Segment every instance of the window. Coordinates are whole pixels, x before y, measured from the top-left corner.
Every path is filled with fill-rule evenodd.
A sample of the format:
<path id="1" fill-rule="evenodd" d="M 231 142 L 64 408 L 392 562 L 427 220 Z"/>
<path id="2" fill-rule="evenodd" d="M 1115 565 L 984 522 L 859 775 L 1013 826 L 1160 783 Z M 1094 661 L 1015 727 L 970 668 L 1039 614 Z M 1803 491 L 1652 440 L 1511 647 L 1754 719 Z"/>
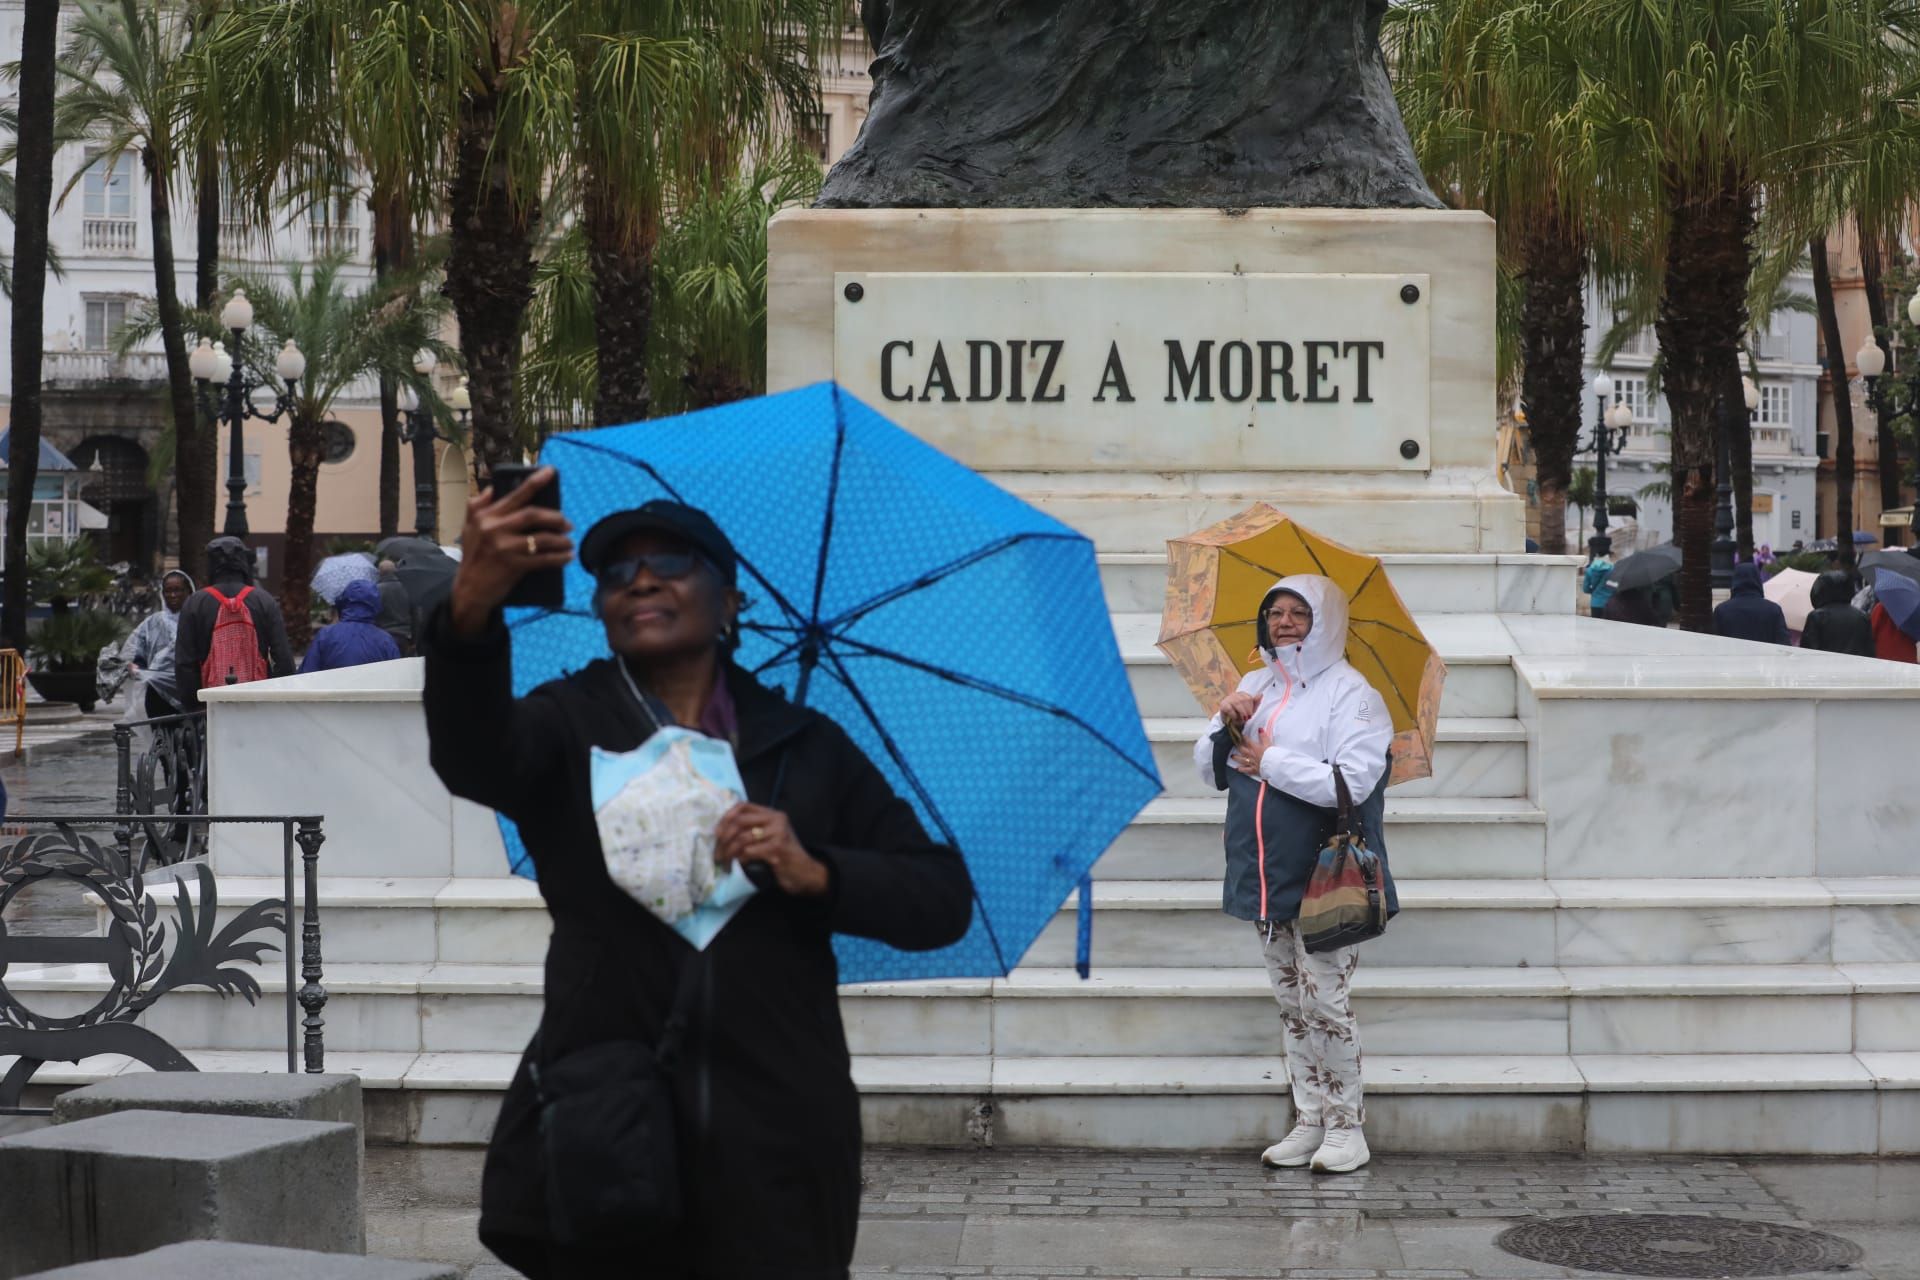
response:
<path id="1" fill-rule="evenodd" d="M 1753 417 L 1753 426 L 1787 427 L 1791 425 L 1791 387 L 1783 384 L 1759 384 L 1760 400 Z"/>
<path id="2" fill-rule="evenodd" d="M 95 153 L 83 179 L 83 215 L 87 218 L 132 219 L 131 158 L 123 154 L 110 167 L 105 157 Z"/>
<path id="3" fill-rule="evenodd" d="M 85 299 L 85 349 L 91 351 L 105 351 L 110 350 L 119 332 L 125 325 L 127 316 L 127 300 L 123 298 L 108 298 L 96 297 Z"/>
<path id="4" fill-rule="evenodd" d="M 1647 380 L 1641 377 L 1625 377 L 1614 375 L 1615 399 L 1631 408 L 1635 423 L 1651 423 L 1657 421 L 1657 412 L 1647 393 Z"/>
<path id="5" fill-rule="evenodd" d="M 831 150 L 831 117 L 823 113 L 810 113 L 802 117 L 798 132 L 801 143 L 814 153 L 822 164 L 829 162 Z"/>
<path id="6" fill-rule="evenodd" d="M 328 420 L 323 426 L 325 437 L 324 453 L 325 461 L 330 464 L 339 464 L 348 460 L 354 452 L 356 444 L 356 435 L 349 426 L 336 420 Z"/>

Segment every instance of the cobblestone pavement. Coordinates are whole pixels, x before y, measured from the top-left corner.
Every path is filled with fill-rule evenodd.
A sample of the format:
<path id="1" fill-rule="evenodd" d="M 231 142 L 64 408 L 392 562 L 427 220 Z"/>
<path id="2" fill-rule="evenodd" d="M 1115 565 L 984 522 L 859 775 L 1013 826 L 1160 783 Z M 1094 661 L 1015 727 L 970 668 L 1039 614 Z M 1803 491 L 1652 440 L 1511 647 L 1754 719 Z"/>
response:
<path id="1" fill-rule="evenodd" d="M 110 735 L 96 735 L 68 744 L 62 752 L 29 757 L 24 763 L 14 761 L 7 738 L 7 749 L 0 750 L 0 779 L 7 789 L 9 814 L 106 814 L 114 811 L 117 765 L 114 745 Z M 93 931 L 94 915 L 79 884 L 55 878 L 22 892 L 8 911 L 7 928 L 11 933 L 67 936 Z"/>
<path id="2" fill-rule="evenodd" d="M 1920 1162 L 1886 1161 L 1511 1157 L 1381 1156 L 1364 1172 L 1339 1178 L 1260 1169 L 1252 1153 L 1162 1154 L 877 1150 L 869 1153 L 856 1277 L 1074 1277 L 1083 1280 L 1195 1280 L 1265 1276 L 1320 1280 L 1504 1280 L 1598 1274 L 1542 1265 L 1500 1252 L 1493 1239 L 1511 1223 L 1545 1215 L 1660 1212 L 1799 1223 L 1851 1239 L 1866 1251 L 1861 1267 L 1820 1273 L 1836 1280 L 1920 1280 Z M 473 1238 L 480 1152 L 377 1149 L 369 1151 L 369 1252 L 469 1265 L 468 1280 L 510 1280 L 512 1273 L 490 1261 Z"/>

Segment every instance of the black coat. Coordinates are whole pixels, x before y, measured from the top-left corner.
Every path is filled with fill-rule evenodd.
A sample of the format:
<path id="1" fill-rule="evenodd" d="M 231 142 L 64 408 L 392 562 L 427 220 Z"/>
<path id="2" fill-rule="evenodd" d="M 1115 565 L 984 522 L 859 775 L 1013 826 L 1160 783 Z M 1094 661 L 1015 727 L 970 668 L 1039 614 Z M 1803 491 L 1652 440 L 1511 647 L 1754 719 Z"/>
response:
<path id="1" fill-rule="evenodd" d="M 756 894 L 710 944 L 684 1060 L 674 1077 L 688 1222 L 676 1255 L 639 1270 L 629 1257 L 618 1273 L 635 1276 L 840 1277 L 848 1273 L 858 1220 L 861 1121 L 838 1004 L 833 932 L 872 937 L 906 949 L 930 949 L 958 941 L 971 922 L 971 883 L 958 854 L 929 840 L 915 814 L 839 726 L 818 712 L 795 707 L 729 663 L 725 671 L 738 716 L 737 758 L 750 799 L 785 810 L 804 846 L 832 870 L 832 890 L 820 900 L 766 891 Z M 589 747 L 623 752 L 639 745 L 647 730 L 613 661 L 600 660 L 519 700 L 511 698 L 509 644 L 503 625 L 471 643 L 451 637 L 443 608 L 424 628 L 425 702 L 432 766 L 452 793 L 501 810 L 518 823 L 555 925 L 546 961 L 541 1053 L 554 1058 L 607 1039 L 657 1041 L 683 968 L 695 955 L 690 945 L 611 882 L 605 869 L 590 801 Z M 481 1237 L 502 1259 L 530 1276 L 585 1276 L 584 1263 L 549 1255 L 537 1144 L 538 1115 L 524 1057 L 506 1095 L 483 1176 Z"/>
<path id="2" fill-rule="evenodd" d="M 1868 614 L 1852 606 L 1853 582 L 1849 574 L 1842 570 L 1829 570 L 1820 574 L 1811 591 L 1811 600 L 1815 607 L 1808 617 L 1802 632 L 1801 648 L 1869 657 L 1877 656 L 1872 624 Z"/>
<path id="3" fill-rule="evenodd" d="M 1749 562 L 1734 566 L 1730 598 L 1713 609 L 1712 627 L 1715 634 L 1723 637 L 1783 645 L 1791 643 L 1783 611 L 1779 605 L 1765 598 L 1758 568 Z"/>
<path id="4" fill-rule="evenodd" d="M 294 674 L 296 669 L 283 616 L 276 599 L 254 583 L 253 554 L 237 537 L 219 537 L 208 544 L 209 584 L 230 599 L 249 586 L 255 588 L 245 597 L 262 654 L 267 661 L 270 678 Z M 175 683 L 179 704 L 189 712 L 200 709 L 201 667 L 208 655 L 220 604 L 204 586 L 189 597 L 180 610 L 175 647 Z"/>

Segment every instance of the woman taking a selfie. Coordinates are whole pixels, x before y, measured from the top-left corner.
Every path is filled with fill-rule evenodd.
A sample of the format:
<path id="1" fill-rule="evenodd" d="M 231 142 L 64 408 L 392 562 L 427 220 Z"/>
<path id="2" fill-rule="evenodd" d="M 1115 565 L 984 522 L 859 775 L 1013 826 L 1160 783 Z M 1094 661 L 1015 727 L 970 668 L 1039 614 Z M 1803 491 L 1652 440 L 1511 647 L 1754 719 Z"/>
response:
<path id="1" fill-rule="evenodd" d="M 909 950 L 955 943 L 971 924 L 971 884 L 958 854 L 929 840 L 916 816 L 836 723 L 763 687 L 732 660 L 741 605 L 735 549 L 704 512 L 660 500 L 600 520 L 579 546 L 611 655 L 515 700 L 501 606 L 528 572 L 558 569 L 574 558 L 569 522 L 535 500 L 554 474 L 545 468 L 502 499 L 486 491 L 470 503 L 452 598 L 432 616 L 421 639 L 431 762 L 449 790 L 513 818 L 532 858 L 552 921 L 541 1027 L 510 1084 L 484 1169 L 480 1238 L 507 1263 L 529 1277 L 845 1277 L 853 1252 L 860 1182 L 860 1114 L 837 1002 L 834 932 L 866 936 Z M 743 864 L 761 887 L 700 952 L 609 878 L 589 781 L 594 752 L 630 752 L 668 723 L 730 743 L 749 799 L 725 814 L 714 833 L 716 864 Z M 670 1116 L 645 1126 L 628 1124 L 640 1094 L 593 1113 L 610 1082 L 607 1053 L 629 1045 L 658 1055 Z M 631 1173 L 662 1153 L 671 1157 L 661 1187 Z"/>

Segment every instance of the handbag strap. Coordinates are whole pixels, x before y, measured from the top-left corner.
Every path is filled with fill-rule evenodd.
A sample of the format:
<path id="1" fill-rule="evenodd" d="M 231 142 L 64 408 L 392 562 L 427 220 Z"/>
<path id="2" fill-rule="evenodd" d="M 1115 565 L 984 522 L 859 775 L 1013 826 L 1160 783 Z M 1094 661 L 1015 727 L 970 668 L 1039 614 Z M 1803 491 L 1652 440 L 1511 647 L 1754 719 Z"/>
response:
<path id="1" fill-rule="evenodd" d="M 1352 800 L 1349 787 L 1339 766 L 1332 765 L 1337 807 L 1335 834 L 1348 835 L 1352 834 Z"/>

